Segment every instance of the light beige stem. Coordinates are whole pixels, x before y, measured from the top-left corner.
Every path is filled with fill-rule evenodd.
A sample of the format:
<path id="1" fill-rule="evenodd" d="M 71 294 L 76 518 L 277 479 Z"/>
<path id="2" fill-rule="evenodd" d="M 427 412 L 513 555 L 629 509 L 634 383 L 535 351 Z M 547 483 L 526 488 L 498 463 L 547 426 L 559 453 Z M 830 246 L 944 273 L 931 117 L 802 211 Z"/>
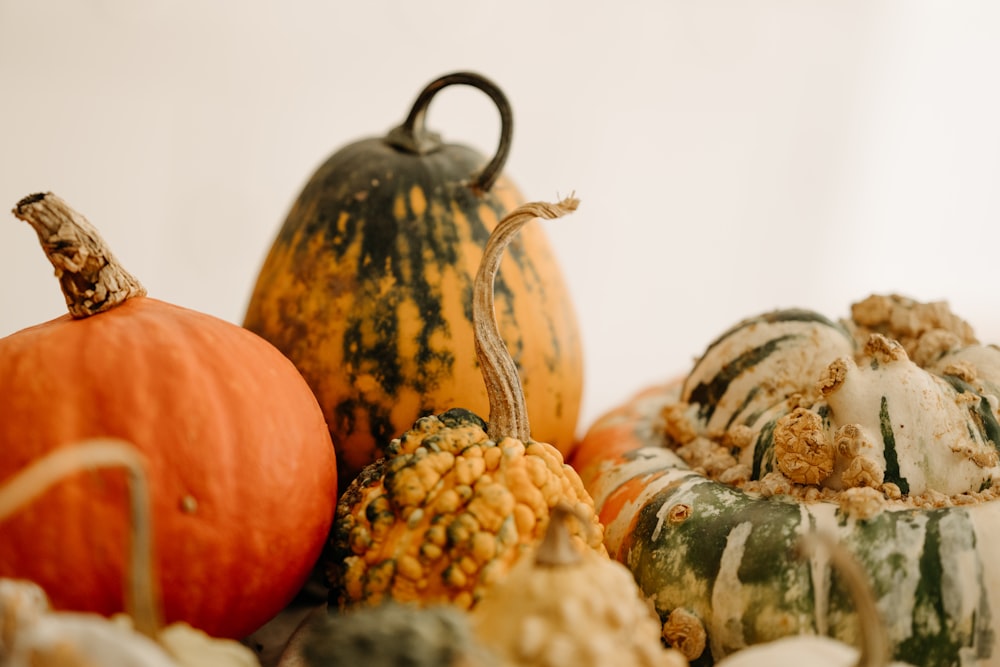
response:
<path id="1" fill-rule="evenodd" d="M 45 254 L 53 266 L 65 297 L 69 312 L 75 318 L 84 318 L 112 308 L 135 296 L 144 296 L 146 291 L 137 279 L 124 269 L 114 256 L 94 226 L 83 216 L 71 208 L 59 197 L 51 193 L 39 193 L 24 198 L 12 209 L 15 216 L 31 225 L 35 229 Z"/>
<path id="2" fill-rule="evenodd" d="M 129 442 L 107 438 L 87 440 L 73 446 L 56 449 L 29 465 L 0 487 L 0 522 L 70 475 L 92 468 L 120 467 L 125 469 L 128 477 L 130 496 L 131 541 L 124 585 L 126 611 L 132 618 L 137 631 L 155 639 L 161 626 L 159 598 L 152 571 L 152 531 L 148 484 L 142 457 Z"/>
<path id="3" fill-rule="evenodd" d="M 560 502 L 551 509 L 547 529 L 535 555 L 535 565 L 560 567 L 577 563 L 582 560 L 581 552 L 572 542 L 569 528 L 566 522 L 574 517 L 586 531 L 591 527 L 584 514 L 574 510 L 567 502 Z"/>
<path id="4" fill-rule="evenodd" d="M 476 351 L 489 399 L 490 408 L 488 435 L 496 442 L 505 437 L 514 437 L 526 443 L 530 437 L 530 428 L 525 401 L 517 367 L 510 355 L 500 334 L 494 306 L 494 282 L 505 249 L 522 226 L 535 218 L 556 219 L 576 210 L 580 200 L 570 196 L 557 203 L 533 202 L 520 206 L 499 221 L 488 240 L 474 283 L 473 306 L 473 319 Z"/>
<path id="5" fill-rule="evenodd" d="M 806 535 L 801 540 L 801 547 L 805 553 L 812 553 L 820 549 L 828 553 L 831 565 L 843 581 L 854 605 L 859 624 L 859 657 L 855 667 L 886 667 L 891 661 L 891 650 L 886 627 L 879 611 L 865 571 L 849 551 L 833 536 L 827 533 L 817 531 Z"/>

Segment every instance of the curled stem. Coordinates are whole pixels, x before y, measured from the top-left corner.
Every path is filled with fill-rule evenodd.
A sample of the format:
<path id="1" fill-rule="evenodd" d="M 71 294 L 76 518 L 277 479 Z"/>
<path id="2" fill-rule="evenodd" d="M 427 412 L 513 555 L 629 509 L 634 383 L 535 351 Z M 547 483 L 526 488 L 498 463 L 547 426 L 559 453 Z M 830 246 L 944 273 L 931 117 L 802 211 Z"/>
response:
<path id="1" fill-rule="evenodd" d="M 51 193 L 38 193 L 23 198 L 14 207 L 13 214 L 33 227 L 48 259 L 53 266 L 63 292 L 69 312 L 75 318 L 84 318 L 110 309 L 133 297 L 147 294 L 141 283 L 118 262 L 94 226 L 82 215 L 70 207 L 59 197 Z"/>
<path id="2" fill-rule="evenodd" d="M 130 495 L 131 540 L 124 584 L 126 611 L 133 620 L 136 630 L 154 639 L 161 626 L 159 615 L 160 606 L 152 569 L 152 530 L 148 483 L 142 457 L 132 445 L 124 441 L 107 438 L 98 438 L 84 441 L 75 446 L 56 449 L 21 470 L 0 487 L 0 522 L 31 502 L 57 483 L 75 473 L 94 468 L 122 467 L 126 470 Z"/>
<path id="3" fill-rule="evenodd" d="M 471 184 L 472 188 L 481 192 L 488 192 L 498 177 L 508 157 L 511 144 L 513 120 L 511 105 L 502 90 L 494 83 L 482 75 L 472 72 L 455 72 L 443 76 L 431 82 L 420 92 L 404 122 L 388 134 L 387 141 L 395 147 L 420 155 L 424 155 L 437 150 L 442 146 L 441 136 L 426 129 L 425 122 L 426 113 L 430 103 L 436 94 L 446 87 L 457 84 L 470 85 L 486 93 L 498 108 L 501 122 L 499 144 L 494 156 L 476 176 Z"/>
<path id="4" fill-rule="evenodd" d="M 554 219 L 575 211 L 580 201 L 571 195 L 557 203 L 533 202 L 518 207 L 500 220 L 488 239 L 473 287 L 473 320 L 476 352 L 487 391 L 490 406 L 488 434 L 496 442 L 508 436 L 527 442 L 530 438 L 530 429 L 525 400 L 517 368 L 501 337 L 494 307 L 494 283 L 505 248 L 523 225 L 536 218 Z"/>
<path id="5" fill-rule="evenodd" d="M 803 536 L 800 541 L 800 548 L 803 555 L 811 554 L 821 549 L 828 554 L 831 565 L 844 582 L 855 608 L 858 617 L 860 641 L 858 662 L 855 667 L 886 667 L 891 661 L 891 650 L 886 627 L 879 611 L 866 574 L 860 564 L 846 548 L 833 536 L 825 532 L 816 531 Z"/>

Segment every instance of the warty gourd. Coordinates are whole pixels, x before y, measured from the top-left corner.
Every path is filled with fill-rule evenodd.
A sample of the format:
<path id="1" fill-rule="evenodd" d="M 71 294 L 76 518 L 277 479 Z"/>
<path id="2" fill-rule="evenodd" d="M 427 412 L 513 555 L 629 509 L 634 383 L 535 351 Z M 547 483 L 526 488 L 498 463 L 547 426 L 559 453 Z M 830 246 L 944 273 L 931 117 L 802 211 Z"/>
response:
<path id="1" fill-rule="evenodd" d="M 561 667 L 567 665 L 578 667 L 687 667 L 688 663 L 680 651 L 662 646 L 660 624 L 654 610 L 640 593 L 628 569 L 605 555 L 580 548 L 571 541 L 567 523 L 576 513 L 568 505 L 558 505 L 553 511 L 543 541 L 533 552 L 522 557 L 510 572 L 492 586 L 471 611 L 473 629 L 480 642 L 505 659 L 507 664 L 522 667 Z"/>
<path id="2" fill-rule="evenodd" d="M 583 546 L 606 554 L 592 500 L 577 475 L 554 446 L 533 440 L 517 369 L 499 336 L 494 312 L 493 289 L 503 250 L 521 226 L 537 217 L 553 219 L 575 210 L 578 201 L 571 197 L 553 205 L 542 202 L 525 204 L 501 219 L 488 240 L 476 278 L 473 299 L 476 350 L 490 403 L 489 423 L 461 406 L 419 419 L 403 436 L 385 444 L 384 457 L 366 467 L 348 487 L 339 501 L 326 562 L 331 593 L 330 607 L 344 609 L 391 600 L 423 604 L 450 603 L 465 609 L 472 607 L 483 591 L 507 572 L 525 550 L 543 535 L 552 508 L 565 501 L 589 518 L 590 530 L 575 530 L 573 538 Z"/>
<path id="3" fill-rule="evenodd" d="M 969 325 L 941 303 L 920 303 L 898 295 L 875 295 L 853 305 L 851 318 L 838 323 L 810 310 L 780 310 L 742 321 L 712 342 L 685 378 L 646 389 L 593 423 L 571 459 L 599 508 L 609 553 L 629 567 L 644 592 L 653 599 L 665 625 L 676 610 L 696 619 L 709 639 L 700 663 L 709 664 L 739 650 L 788 635 L 818 632 L 852 644 L 858 624 L 844 589 L 820 575 L 828 568 L 821 556 L 803 564 L 789 554 L 799 536 L 820 528 L 832 532 L 864 567 L 887 625 L 893 658 L 927 667 L 1000 664 L 1000 547 L 995 538 L 1000 506 L 996 503 L 1000 350 L 977 342 Z"/>

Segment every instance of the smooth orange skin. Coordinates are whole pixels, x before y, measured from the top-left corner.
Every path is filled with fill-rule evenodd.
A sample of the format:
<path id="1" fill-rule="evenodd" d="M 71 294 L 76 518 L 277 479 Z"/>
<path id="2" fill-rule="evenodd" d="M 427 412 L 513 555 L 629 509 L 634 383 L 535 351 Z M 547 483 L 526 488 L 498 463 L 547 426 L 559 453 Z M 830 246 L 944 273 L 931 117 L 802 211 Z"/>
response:
<path id="1" fill-rule="evenodd" d="M 666 403 L 669 395 L 677 389 L 684 377 L 677 377 L 663 383 L 646 387 L 602 415 L 590 425 L 584 435 L 571 452 L 568 462 L 578 473 L 587 491 L 594 494 L 599 486 L 600 479 L 610 468 L 627 462 L 629 453 L 639 448 L 663 446 L 660 415 L 655 407 Z M 630 480 L 605 499 L 599 508 L 599 519 L 606 526 L 616 518 L 624 506 L 641 493 L 649 478 Z"/>
<path id="2" fill-rule="evenodd" d="M 107 312 L 77 321 L 66 316 L 0 338 L 0 484 L 47 452 L 96 436 L 118 437 L 133 443 L 145 457 L 150 484 L 154 541 L 154 571 L 158 573 L 165 622 L 185 621 L 213 636 L 237 638 L 249 634 L 281 610 L 299 590 L 319 557 L 332 520 L 337 486 L 335 454 L 322 413 L 311 392 L 292 364 L 266 341 L 232 323 L 147 297 L 136 297 Z M 130 522 L 124 472 L 111 470 L 83 472 L 67 479 L 0 524 L 0 577 L 33 579 L 45 589 L 56 608 L 112 614 L 123 610 L 123 580 Z"/>
<path id="3" fill-rule="evenodd" d="M 598 473 L 598 468 L 603 464 L 620 460 L 622 456 L 630 451 L 643 447 L 661 445 L 655 422 L 659 415 L 651 415 L 642 402 L 646 400 L 655 400 L 675 389 L 681 379 L 674 379 L 662 384 L 653 385 L 645 388 L 603 414 L 591 424 L 568 458 L 568 463 L 587 481 Z"/>

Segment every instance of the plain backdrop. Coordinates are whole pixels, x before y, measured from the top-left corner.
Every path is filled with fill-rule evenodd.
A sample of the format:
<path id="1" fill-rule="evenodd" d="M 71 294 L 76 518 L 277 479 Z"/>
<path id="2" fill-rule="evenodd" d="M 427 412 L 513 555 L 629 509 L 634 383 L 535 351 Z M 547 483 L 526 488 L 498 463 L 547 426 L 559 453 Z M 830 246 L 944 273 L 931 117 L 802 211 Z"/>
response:
<path id="1" fill-rule="evenodd" d="M 643 386 L 683 372 L 711 338 L 744 316 L 779 307 L 806 306 L 837 318 L 871 292 L 900 292 L 923 300 L 947 299 L 988 340 L 1000 339 L 996 270 L 1000 228 L 1000 3 L 914 0 L 734 0 L 427 2 L 284 0 L 0 0 L 0 204 L 7 212 L 24 194 L 51 189 L 89 217 L 154 296 L 239 323 L 264 255 L 301 186 L 319 164 L 348 141 L 382 134 L 401 121 L 422 85 L 446 72 L 475 69 L 499 83 L 515 107 L 514 146 L 506 170 L 529 199 L 550 199 L 575 191 L 582 202 L 577 214 L 545 224 L 572 291 L 585 343 L 586 380 L 581 428 Z M 63 313 L 63 298 L 30 228 L 7 213 L 0 225 L 0 336 Z M 491 153 L 497 142 L 498 117 L 488 98 L 471 88 L 452 87 L 435 98 L 427 122 L 447 139 Z"/>

